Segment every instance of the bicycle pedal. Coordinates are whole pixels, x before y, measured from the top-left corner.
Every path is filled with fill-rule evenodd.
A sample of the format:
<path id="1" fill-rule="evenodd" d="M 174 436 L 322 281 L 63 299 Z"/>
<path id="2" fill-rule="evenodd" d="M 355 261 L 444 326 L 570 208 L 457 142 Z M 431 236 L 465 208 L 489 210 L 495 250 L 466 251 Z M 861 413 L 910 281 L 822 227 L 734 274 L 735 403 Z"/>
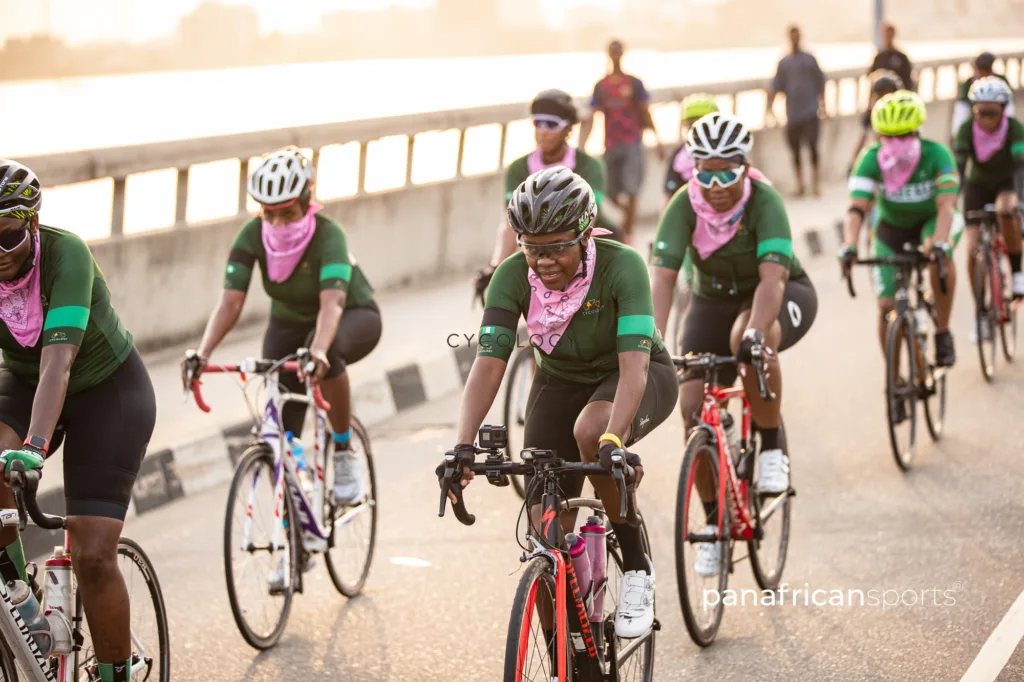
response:
<path id="1" fill-rule="evenodd" d="M 651 630 L 655 631 L 659 631 L 661 630 L 661 626 L 660 622 L 656 617 L 653 622 Z"/>

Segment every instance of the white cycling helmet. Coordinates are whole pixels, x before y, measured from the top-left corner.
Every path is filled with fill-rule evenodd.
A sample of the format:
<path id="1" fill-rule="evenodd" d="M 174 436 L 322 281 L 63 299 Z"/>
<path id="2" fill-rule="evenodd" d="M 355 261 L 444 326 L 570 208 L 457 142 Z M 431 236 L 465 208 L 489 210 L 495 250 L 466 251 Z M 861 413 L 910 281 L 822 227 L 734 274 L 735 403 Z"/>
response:
<path id="1" fill-rule="evenodd" d="M 250 177 L 248 184 L 248 192 L 257 203 L 272 206 L 296 200 L 310 187 L 315 174 L 312 164 L 308 158 L 294 146 L 265 155 Z"/>
<path id="2" fill-rule="evenodd" d="M 687 148 L 694 160 L 701 160 L 715 158 L 730 159 L 737 156 L 746 159 L 753 146 L 752 134 L 740 118 L 732 114 L 721 112 L 715 112 L 706 115 L 696 121 L 690 128 L 687 138 Z"/>
<path id="3" fill-rule="evenodd" d="M 1005 105 L 1012 99 L 1013 94 L 1007 83 L 997 76 L 989 76 L 975 80 L 969 89 L 968 98 L 971 103 L 997 103 Z"/>

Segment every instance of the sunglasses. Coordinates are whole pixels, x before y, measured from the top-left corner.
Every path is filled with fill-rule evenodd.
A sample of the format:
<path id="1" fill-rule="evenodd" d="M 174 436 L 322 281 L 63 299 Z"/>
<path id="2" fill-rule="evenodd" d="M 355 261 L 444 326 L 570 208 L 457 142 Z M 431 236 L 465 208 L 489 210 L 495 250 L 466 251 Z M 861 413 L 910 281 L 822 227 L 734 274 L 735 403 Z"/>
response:
<path id="1" fill-rule="evenodd" d="M 14 230 L 7 231 L 0 233 L 0 252 L 9 253 L 15 250 L 19 247 L 27 240 L 29 233 L 29 228 L 28 221 L 20 227 Z"/>
<path id="2" fill-rule="evenodd" d="M 738 182 L 743 178 L 746 167 L 742 166 L 732 170 L 706 171 L 699 171 L 692 176 L 699 186 L 710 190 L 715 184 L 724 189 L 732 186 Z"/>
<path id="3" fill-rule="evenodd" d="M 533 260 L 537 260 L 541 258 L 557 259 L 565 255 L 566 250 L 580 243 L 589 232 L 589 228 L 581 233 L 578 237 L 570 241 L 539 245 L 535 244 L 524 243 L 517 236 L 517 243 L 527 257 Z"/>
<path id="4" fill-rule="evenodd" d="M 565 129 L 570 124 L 566 120 L 553 116 L 541 114 L 532 116 L 533 124 L 536 129 L 550 131 L 558 132 Z"/>

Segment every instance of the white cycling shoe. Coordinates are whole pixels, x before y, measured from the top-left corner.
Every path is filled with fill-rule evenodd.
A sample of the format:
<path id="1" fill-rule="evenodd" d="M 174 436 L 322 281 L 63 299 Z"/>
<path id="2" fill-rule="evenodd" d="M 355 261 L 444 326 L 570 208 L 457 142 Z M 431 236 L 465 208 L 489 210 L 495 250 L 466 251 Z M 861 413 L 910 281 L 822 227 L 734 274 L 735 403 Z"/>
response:
<path id="1" fill-rule="evenodd" d="M 718 575 L 721 558 L 721 541 L 707 542 L 696 543 L 697 547 L 696 552 L 697 553 L 694 568 L 697 575 L 704 578 L 710 578 Z M 701 535 L 713 535 L 717 533 L 718 529 L 716 525 L 706 525 L 701 532 Z"/>
<path id="2" fill-rule="evenodd" d="M 986 318 L 982 325 L 982 334 L 981 339 L 986 342 L 992 340 L 992 333 L 991 326 Z M 974 323 L 971 327 L 969 336 L 971 343 L 977 345 L 979 342 L 978 325 Z"/>
<path id="3" fill-rule="evenodd" d="M 621 638 L 635 638 L 644 634 L 653 626 L 654 616 L 654 599 L 655 575 L 653 563 L 648 556 L 646 558 L 650 571 L 626 571 L 621 579 L 616 613 L 615 628 L 616 635 Z"/>
<path id="4" fill-rule="evenodd" d="M 771 494 L 781 494 L 789 490 L 789 463 L 788 459 L 781 449 L 776 449 L 761 451 L 758 459 L 759 467 L 757 490 L 762 493 Z"/>
<path id="5" fill-rule="evenodd" d="M 365 496 L 365 487 L 362 468 L 354 452 L 350 449 L 336 450 L 333 457 L 334 461 L 335 477 L 333 490 L 334 502 L 340 505 L 354 505 L 363 500 Z"/>
<path id="6" fill-rule="evenodd" d="M 270 594 L 282 594 L 285 590 L 285 557 L 281 556 L 278 561 L 276 566 L 268 575 L 268 585 Z M 313 568 L 315 555 L 309 554 L 303 567 L 302 572 L 307 572 Z"/>

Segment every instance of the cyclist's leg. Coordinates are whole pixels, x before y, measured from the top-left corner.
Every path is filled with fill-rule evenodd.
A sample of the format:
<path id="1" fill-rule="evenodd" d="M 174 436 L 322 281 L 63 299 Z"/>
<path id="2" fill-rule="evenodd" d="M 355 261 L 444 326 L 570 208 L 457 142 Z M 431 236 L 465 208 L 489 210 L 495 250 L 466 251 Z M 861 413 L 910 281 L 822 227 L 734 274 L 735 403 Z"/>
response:
<path id="1" fill-rule="evenodd" d="M 100 662 L 102 679 L 116 679 L 113 671 L 131 657 L 129 596 L 117 559 L 117 548 L 134 483 L 154 427 L 156 414 L 155 394 L 141 357 L 134 349 L 123 364 L 103 383 L 66 398 L 62 419 L 67 431 L 63 460 L 68 530 L 72 547 L 73 564 L 97 658 Z"/>
<path id="2" fill-rule="evenodd" d="M 894 310 L 896 286 L 894 266 L 872 266 L 872 275 L 878 306 L 877 331 L 881 351 L 884 359 L 889 312 Z M 892 256 L 901 251 L 904 243 L 918 244 L 918 232 L 914 230 L 902 230 L 880 220 L 876 227 L 875 238 L 873 242 L 872 255 L 877 258 Z"/>
<path id="3" fill-rule="evenodd" d="M 1002 188 L 996 198 L 996 208 L 1011 267 L 1013 282 L 1013 293 L 1015 297 L 1024 296 L 1024 278 L 1021 274 L 1022 248 L 1022 237 L 1019 222 L 1019 198 L 1011 184 Z"/>
<path id="4" fill-rule="evenodd" d="M 994 203 L 997 194 L 984 187 L 967 181 L 964 185 L 963 200 L 963 207 L 965 215 L 981 210 L 988 204 Z M 965 240 L 967 252 L 967 272 L 974 297 L 977 295 L 975 277 L 977 266 L 975 258 L 980 240 L 979 235 L 980 222 L 975 221 L 966 225 L 967 229 Z"/>
<path id="5" fill-rule="evenodd" d="M 314 324 L 294 324 L 283 322 L 271 314 L 262 345 L 262 354 L 265 359 L 278 360 L 293 353 L 305 344 L 305 340 L 313 328 Z M 306 412 L 306 406 L 299 403 L 290 403 L 284 406 L 281 417 L 283 430 L 292 432 L 296 437 L 300 437 Z M 281 386 L 293 392 L 302 393 L 304 390 L 295 373 L 281 373 L 279 379 Z"/>
<path id="6" fill-rule="evenodd" d="M 938 328 L 936 332 L 937 337 L 941 335 L 948 330 L 954 299 L 956 280 L 956 270 L 953 258 L 953 252 L 963 235 L 965 228 L 963 216 L 960 212 L 956 210 L 948 242 L 951 247 L 947 250 L 945 263 L 946 293 L 942 292 L 938 279 L 938 264 L 932 264 L 929 269 L 932 290 L 936 305 L 937 324 Z M 937 218 L 931 218 L 924 226 L 921 235 L 921 242 L 926 245 L 930 245 L 933 240 L 937 222 Z"/>
<path id="7" fill-rule="evenodd" d="M 22 445 L 27 435 L 35 391 L 34 387 L 18 378 L 7 368 L 0 367 L 0 449 L 17 449 Z M 6 582 L 17 579 L 25 580 L 26 560 L 20 536 L 17 527 L 0 528 L 0 577 Z M 13 495 L 9 486 L 0 479 L 0 507 L 9 509 L 14 507 Z"/>
<path id="8" fill-rule="evenodd" d="M 321 385 L 324 396 L 331 405 L 329 415 L 336 441 L 345 448 L 348 444 L 351 416 L 351 390 L 346 367 L 364 358 L 378 345 L 382 331 L 382 323 L 379 309 L 373 301 L 366 306 L 346 309 L 343 314 L 333 342 L 328 352 L 330 366 Z M 306 339 L 307 344 L 311 342 L 313 331 Z"/>

